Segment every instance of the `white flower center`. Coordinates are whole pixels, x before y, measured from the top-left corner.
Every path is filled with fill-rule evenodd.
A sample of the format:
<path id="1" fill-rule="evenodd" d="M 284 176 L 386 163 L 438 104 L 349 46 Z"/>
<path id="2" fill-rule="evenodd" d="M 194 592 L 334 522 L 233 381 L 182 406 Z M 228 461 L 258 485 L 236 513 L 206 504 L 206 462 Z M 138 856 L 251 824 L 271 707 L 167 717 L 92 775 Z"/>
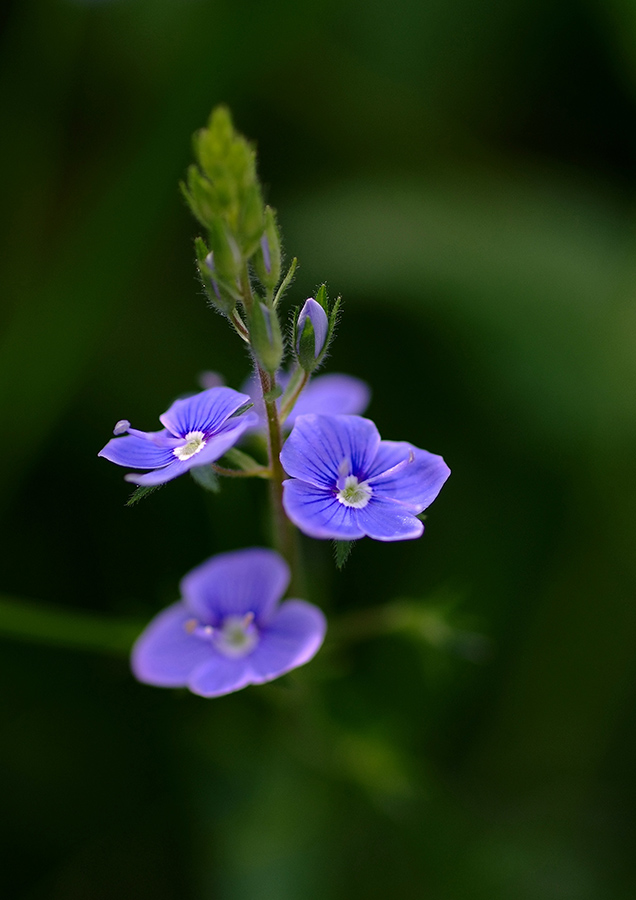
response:
<path id="1" fill-rule="evenodd" d="M 192 431 L 185 435 L 186 444 L 174 449 L 173 452 L 176 457 L 182 461 L 187 460 L 202 450 L 206 443 L 204 433 L 199 431 Z"/>
<path id="2" fill-rule="evenodd" d="M 214 642 L 217 649 L 226 656 L 234 658 L 243 657 L 250 653 L 258 641 L 259 637 L 257 629 L 253 623 L 254 616 L 250 613 L 243 617 L 237 616 L 229 616 L 224 619 L 221 629 L 215 629 Z"/>
<path id="3" fill-rule="evenodd" d="M 356 476 L 352 475 L 348 475 L 344 480 L 344 484 L 336 495 L 338 501 L 346 507 L 363 508 L 367 505 L 372 494 L 372 489 L 367 482 L 360 482 Z"/>
<path id="4" fill-rule="evenodd" d="M 259 641 L 259 632 L 257 627 L 254 623 L 254 615 L 251 611 L 243 616 L 227 616 L 220 627 L 214 627 L 210 625 L 204 625 L 195 618 L 189 619 L 184 623 L 184 629 L 187 633 L 209 642 L 221 653 L 227 657 L 238 658 L 248 655 Z"/>

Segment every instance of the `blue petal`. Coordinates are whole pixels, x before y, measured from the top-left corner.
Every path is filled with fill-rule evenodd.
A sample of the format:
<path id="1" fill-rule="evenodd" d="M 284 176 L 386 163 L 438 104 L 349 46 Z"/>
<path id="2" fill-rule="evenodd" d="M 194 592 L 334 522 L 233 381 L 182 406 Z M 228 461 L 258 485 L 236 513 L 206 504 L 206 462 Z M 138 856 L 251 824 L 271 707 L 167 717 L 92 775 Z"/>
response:
<path id="1" fill-rule="evenodd" d="M 354 510 L 358 525 L 368 537 L 382 541 L 393 541 L 419 538 L 424 530 L 423 523 L 413 515 L 401 504 L 395 501 L 372 497 L 366 507 Z"/>
<path id="2" fill-rule="evenodd" d="M 283 595 L 289 583 L 290 575 L 288 566 L 278 554 L 271 550 L 259 548 L 249 548 L 215 556 L 192 571 L 181 582 L 182 595 L 188 608 L 195 617 L 207 624 L 216 625 L 225 617 L 231 615 L 242 616 L 250 612 L 254 613 L 257 624 L 267 623 L 273 615 L 277 603 Z"/>
<path id="3" fill-rule="evenodd" d="M 136 473 L 130 473 L 126 475 L 124 480 L 129 483 L 146 487 L 155 486 L 166 483 L 185 473 L 190 468 L 187 463 L 178 459 L 171 453 L 172 460 L 169 465 L 154 470 L 154 471 L 142 474 Z"/>
<path id="4" fill-rule="evenodd" d="M 316 653 L 323 642 L 326 630 L 326 618 L 319 608 L 302 600 L 290 600 L 282 604 L 275 616 L 261 634 L 260 641 L 249 658 L 252 674 L 251 679 L 252 683 L 262 683 L 273 679 L 309 661 Z"/>
<path id="5" fill-rule="evenodd" d="M 314 345 L 315 359 L 319 356 L 324 346 L 328 331 L 328 320 L 324 309 L 315 299 L 309 298 L 303 306 L 298 319 L 297 326 L 297 334 L 298 336 L 296 348 L 298 350 L 302 333 L 308 316 L 314 329 Z"/>
<path id="6" fill-rule="evenodd" d="M 127 435 L 111 439 L 103 449 L 99 452 L 98 456 L 103 457 L 119 465 L 131 468 L 152 469 L 166 466 L 176 458 L 170 449 L 165 447 L 160 447 L 150 439 L 134 435 Z"/>
<path id="7" fill-rule="evenodd" d="M 227 387 L 214 387 L 187 398 L 175 401 L 169 409 L 159 417 L 162 424 L 177 436 L 183 437 L 190 432 L 199 431 L 207 434 L 219 431 L 227 419 L 243 405 L 250 402 L 250 397 Z"/>
<path id="8" fill-rule="evenodd" d="M 334 374 L 321 375 L 312 379 L 302 393 L 285 423 L 290 428 L 298 416 L 308 414 L 353 415 L 358 415 L 364 412 L 370 401 L 371 392 L 368 386 L 361 380 L 345 374 Z"/>
<path id="9" fill-rule="evenodd" d="M 192 672 L 211 658 L 214 651 L 210 644 L 185 631 L 185 624 L 192 616 L 183 603 L 177 603 L 164 610 L 155 617 L 137 640 L 132 651 L 131 665 L 135 677 L 142 682 L 163 687 L 185 687 Z"/>
<path id="10" fill-rule="evenodd" d="M 235 658 L 226 657 L 215 651 L 210 659 L 196 669 L 191 675 L 188 681 L 188 687 L 194 693 L 204 697 L 212 697 L 221 696 L 243 688 L 251 682 L 251 673 L 249 665 L 249 657 Z"/>
<path id="11" fill-rule="evenodd" d="M 292 433 L 283 446 L 280 458 L 286 473 L 316 486 L 333 488 L 336 484 L 341 463 L 346 458 L 351 465 L 350 473 L 364 480 L 376 454 L 380 441 L 380 437 L 374 422 L 358 416 L 303 415 L 297 418 Z"/>
<path id="12" fill-rule="evenodd" d="M 364 536 L 365 532 L 357 522 L 354 514 L 358 511 L 339 502 L 331 491 L 299 480 L 288 480 L 283 482 L 283 506 L 288 517 L 301 531 L 311 537 L 322 539 L 354 540 Z"/>
<path id="13" fill-rule="evenodd" d="M 417 448 L 405 442 L 382 441 L 368 479 L 376 497 L 400 501 L 411 511 L 419 513 L 429 506 L 437 496 L 451 472 L 442 457 Z M 407 460 L 406 465 L 399 465 Z"/>

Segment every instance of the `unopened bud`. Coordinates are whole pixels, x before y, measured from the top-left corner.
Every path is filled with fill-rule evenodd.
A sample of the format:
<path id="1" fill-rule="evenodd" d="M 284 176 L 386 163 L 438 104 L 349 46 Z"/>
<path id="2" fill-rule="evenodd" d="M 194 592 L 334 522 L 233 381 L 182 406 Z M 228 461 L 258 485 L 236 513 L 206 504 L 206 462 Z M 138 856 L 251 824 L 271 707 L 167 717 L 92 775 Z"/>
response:
<path id="1" fill-rule="evenodd" d="M 296 329 L 296 350 L 299 362 L 304 370 L 308 372 L 313 371 L 319 363 L 326 344 L 329 328 L 327 314 L 321 305 L 310 297 L 303 306 L 298 318 Z"/>
<path id="2" fill-rule="evenodd" d="M 265 225 L 259 247 L 254 255 L 253 262 L 256 273 L 261 283 L 271 294 L 279 283 L 281 271 L 281 249 L 279 233 L 274 210 L 270 207 L 265 207 Z"/>
<path id="3" fill-rule="evenodd" d="M 263 303 L 256 300 L 251 308 L 249 319 L 249 329 L 250 343 L 259 362 L 266 371 L 273 373 L 279 368 L 283 354 L 283 341 L 280 326 L 276 312 Z"/>

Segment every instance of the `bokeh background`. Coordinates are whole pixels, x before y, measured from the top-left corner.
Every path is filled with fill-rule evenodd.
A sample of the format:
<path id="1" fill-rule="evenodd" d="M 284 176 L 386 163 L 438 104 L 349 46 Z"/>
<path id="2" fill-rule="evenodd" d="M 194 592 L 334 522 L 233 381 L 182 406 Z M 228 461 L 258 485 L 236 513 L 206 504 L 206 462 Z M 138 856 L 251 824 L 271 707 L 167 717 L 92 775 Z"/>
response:
<path id="1" fill-rule="evenodd" d="M 0 789 L 3 896 L 17 900 L 313 900 L 422 900 L 630 900 L 634 897 L 636 809 L 635 387 L 636 289 L 636 4 L 631 0 L 269 0 L 14 0 L 3 7 L 0 70 L 2 213 L 0 419 L 4 424 L 0 466 L 2 700 Z M 194 273 L 192 241 L 197 231 L 176 186 L 191 158 L 190 137 L 218 102 L 230 104 L 238 127 L 258 144 L 261 176 L 284 231 L 287 253 L 302 263 L 289 302 L 300 303 L 323 281 L 344 297 L 345 311 L 328 369 L 364 377 L 374 388 L 370 413 L 386 438 L 405 439 L 444 455 L 454 472 L 429 514 L 423 539 L 389 546 L 360 541 L 343 573 L 335 572 L 329 543 L 305 542 L 311 599 L 324 605 L 332 623 L 329 643 L 312 664 L 278 682 L 214 701 L 138 685 L 129 673 L 126 648 L 146 620 L 176 597 L 181 576 L 214 552 L 265 542 L 267 536 L 263 484 L 229 484 L 213 497 L 184 477 L 131 509 L 121 470 L 95 457 L 120 417 L 148 430 L 176 395 L 196 389 L 199 371 L 217 369 L 237 388 L 248 373 L 248 359 L 223 321 L 207 309 Z M 396 611 L 410 610 L 412 629 L 396 628 Z"/>

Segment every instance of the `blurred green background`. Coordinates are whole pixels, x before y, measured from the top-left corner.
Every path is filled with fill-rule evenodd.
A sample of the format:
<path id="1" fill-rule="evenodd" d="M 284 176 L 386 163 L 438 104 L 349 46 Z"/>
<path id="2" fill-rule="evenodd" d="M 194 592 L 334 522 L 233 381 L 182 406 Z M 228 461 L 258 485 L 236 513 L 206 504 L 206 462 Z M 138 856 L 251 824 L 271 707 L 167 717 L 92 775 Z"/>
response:
<path id="1" fill-rule="evenodd" d="M 101 0 L 12 0 L 3 9 L 0 72 L 2 211 L 0 415 L 5 424 L 0 472 L 2 697 L 0 786 L 3 895 L 16 900 L 201 900 L 385 900 L 633 900 L 636 886 L 635 539 L 636 339 L 636 4 L 631 0 L 344 0 Z M 190 137 L 219 101 L 231 105 L 238 128 L 258 143 L 261 177 L 300 270 L 290 300 L 300 303 L 325 279 L 346 307 L 328 369 L 366 378 L 375 392 L 369 412 L 386 438 L 405 439 L 445 456 L 454 473 L 430 512 L 422 540 L 387 546 L 360 541 L 343 573 L 335 573 L 329 543 L 305 542 L 312 598 L 329 611 L 332 639 L 312 664 L 280 681 L 213 701 L 138 685 L 129 673 L 125 649 L 143 622 L 176 597 L 180 577 L 212 553 L 266 541 L 264 485 L 228 483 L 220 496 L 207 496 L 185 477 L 130 510 L 121 470 L 96 458 L 119 417 L 150 430 L 175 396 L 196 388 L 198 372 L 215 368 L 236 388 L 248 373 L 248 358 L 221 319 L 208 312 L 194 273 L 192 241 L 197 232 L 176 187 L 191 158 Z M 377 630 L 364 610 L 399 601 L 420 611 L 419 634 Z"/>

